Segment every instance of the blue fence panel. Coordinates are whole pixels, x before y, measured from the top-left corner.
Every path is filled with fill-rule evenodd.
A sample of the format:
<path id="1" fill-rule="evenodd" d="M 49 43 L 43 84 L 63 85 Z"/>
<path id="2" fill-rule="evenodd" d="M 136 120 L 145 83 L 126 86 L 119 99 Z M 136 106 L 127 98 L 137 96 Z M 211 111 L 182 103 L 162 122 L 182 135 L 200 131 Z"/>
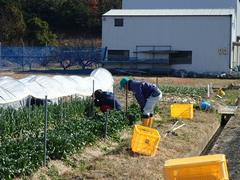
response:
<path id="1" fill-rule="evenodd" d="M 2 45 L 0 48 L 0 66 L 5 66 L 10 65 L 20 66 L 22 67 L 27 66 L 31 67 L 33 64 L 37 64 L 39 66 L 45 65 L 50 62 L 60 62 L 68 60 L 73 64 L 78 64 L 84 66 L 91 66 L 92 64 L 96 64 L 100 63 L 104 60 L 106 52 L 106 48 L 84 47 L 61 46 L 57 47 L 53 46 L 33 46 L 35 47 L 27 46 L 22 47 L 20 46 L 8 46 Z"/>

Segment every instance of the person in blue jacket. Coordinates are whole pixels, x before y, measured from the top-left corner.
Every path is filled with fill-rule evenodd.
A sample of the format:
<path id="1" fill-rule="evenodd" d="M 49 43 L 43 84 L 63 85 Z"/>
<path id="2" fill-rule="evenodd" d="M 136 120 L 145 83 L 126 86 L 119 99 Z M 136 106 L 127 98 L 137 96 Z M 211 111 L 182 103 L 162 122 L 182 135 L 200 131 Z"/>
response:
<path id="1" fill-rule="evenodd" d="M 112 92 L 109 92 L 103 91 L 100 89 L 99 89 L 94 92 L 94 102 L 95 106 L 100 107 L 100 109 L 102 112 L 106 112 L 108 110 L 113 110 L 115 108 L 116 110 L 120 110 L 122 109 L 121 104 L 117 98 L 116 98 Z"/>
<path id="2" fill-rule="evenodd" d="M 157 104 L 162 97 L 162 93 L 158 87 L 154 84 L 152 84 L 142 81 L 133 80 L 129 80 L 129 78 L 125 77 L 121 79 L 120 84 L 120 89 L 126 88 L 124 89 L 131 91 L 132 91 L 137 101 L 140 106 L 142 113 L 142 115 L 146 117 L 150 117 L 153 116 L 153 113 L 155 105 Z"/>

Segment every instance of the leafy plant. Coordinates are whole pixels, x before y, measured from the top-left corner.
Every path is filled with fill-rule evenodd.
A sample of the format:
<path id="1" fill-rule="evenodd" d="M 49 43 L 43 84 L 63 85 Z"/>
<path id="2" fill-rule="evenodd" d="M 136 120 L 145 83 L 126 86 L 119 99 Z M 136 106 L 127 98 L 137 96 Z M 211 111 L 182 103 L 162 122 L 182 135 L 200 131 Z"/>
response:
<path id="1" fill-rule="evenodd" d="M 88 116 L 92 106 L 90 99 L 81 100 L 77 99 L 70 102 L 63 102 L 58 105 L 50 105 L 48 108 L 48 155 L 49 159 L 64 159 L 69 155 L 81 151 L 87 145 L 93 143 L 104 136 L 106 117 L 108 121 L 108 136 L 114 138 L 117 133 L 127 127 L 128 127 L 128 120 L 127 120 L 124 112 L 118 111 L 110 111 L 108 115 L 101 113 L 96 113 L 89 117 Z M 11 179 L 17 176 L 28 176 L 42 165 L 44 154 L 43 149 L 44 145 L 44 107 L 40 106 L 32 109 L 26 108 L 17 110 L 11 109 L 0 109 L 0 175 L 0 179 Z M 134 121 L 136 121 L 140 118 L 140 114 L 138 106 L 132 104 L 129 108 L 129 113 L 134 117 Z"/>
<path id="2" fill-rule="evenodd" d="M 136 104 L 131 104 L 129 107 L 127 114 L 127 117 L 129 121 L 129 124 L 132 125 L 136 123 L 136 122 L 141 120 L 141 112 L 139 106 Z"/>
<path id="3" fill-rule="evenodd" d="M 167 93 L 184 95 L 195 96 L 206 96 L 207 92 L 207 88 L 201 87 L 195 87 L 179 86 L 173 86 L 165 85 L 160 87 L 161 91 L 163 91 L 163 93 Z"/>

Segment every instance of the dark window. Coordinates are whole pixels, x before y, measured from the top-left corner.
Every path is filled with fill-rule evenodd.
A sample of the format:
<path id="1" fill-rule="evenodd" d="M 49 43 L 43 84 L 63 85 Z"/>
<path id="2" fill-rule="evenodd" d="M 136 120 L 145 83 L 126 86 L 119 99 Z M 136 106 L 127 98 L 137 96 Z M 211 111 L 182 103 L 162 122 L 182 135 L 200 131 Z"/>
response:
<path id="1" fill-rule="evenodd" d="M 192 64 L 192 51 L 177 51 L 179 52 L 171 53 L 169 58 L 170 60 L 170 64 Z"/>
<path id="2" fill-rule="evenodd" d="M 113 61 L 124 61 L 129 60 L 129 50 L 108 50 L 108 60 Z"/>
<path id="3" fill-rule="evenodd" d="M 122 27 L 124 23 L 123 19 L 115 19 L 114 22 L 114 26 L 118 27 Z"/>

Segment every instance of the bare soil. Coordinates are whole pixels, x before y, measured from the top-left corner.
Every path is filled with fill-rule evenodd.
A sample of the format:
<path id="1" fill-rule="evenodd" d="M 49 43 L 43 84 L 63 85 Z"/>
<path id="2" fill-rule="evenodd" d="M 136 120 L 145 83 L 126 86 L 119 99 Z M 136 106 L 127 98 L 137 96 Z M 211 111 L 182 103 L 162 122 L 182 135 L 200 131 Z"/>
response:
<path id="1" fill-rule="evenodd" d="M 212 82 L 213 86 L 222 87 L 226 86 L 232 83 L 240 83 L 240 80 L 232 79 L 221 79 L 203 78 L 187 78 L 169 77 L 129 77 L 131 78 L 139 80 L 147 81 L 153 83 L 161 85 L 171 85 L 184 86 L 201 87 L 205 87 Z M 116 77 L 115 78 L 115 82 L 119 82 L 122 77 L 120 76 Z"/>
<path id="2" fill-rule="evenodd" d="M 167 77 L 129 77 L 134 79 L 147 81 L 153 83 L 157 83 L 160 85 L 173 85 L 186 86 L 201 87 L 205 87 L 209 84 L 211 83 L 216 86 L 220 86 L 223 87 L 228 85 L 232 83 L 240 83 L 240 80 L 232 79 L 219 79 L 199 78 L 187 78 Z M 10 76 L 19 79 L 33 74 L 29 74 L 29 72 L 23 72 L 5 71 L 0 71 L 0 77 L 5 76 Z M 118 84 L 120 80 L 123 76 L 114 76 L 115 84 Z M 42 75 L 54 75 L 52 74 L 48 74 L 44 73 L 44 69 Z"/>

